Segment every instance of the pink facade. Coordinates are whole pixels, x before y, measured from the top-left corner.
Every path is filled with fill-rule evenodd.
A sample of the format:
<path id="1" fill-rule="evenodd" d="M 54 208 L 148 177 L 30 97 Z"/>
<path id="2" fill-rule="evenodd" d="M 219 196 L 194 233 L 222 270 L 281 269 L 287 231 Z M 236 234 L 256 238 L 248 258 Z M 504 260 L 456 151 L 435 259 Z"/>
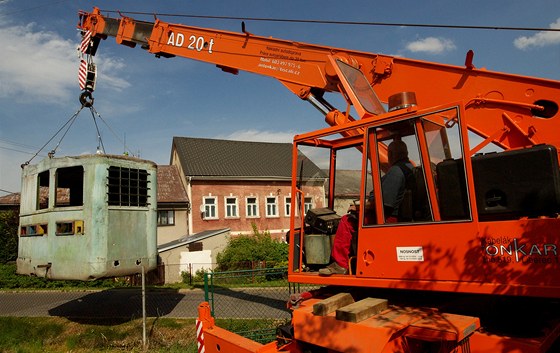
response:
<path id="1" fill-rule="evenodd" d="M 231 228 L 231 234 L 252 233 L 252 224 L 255 224 L 258 231 L 268 231 L 275 237 L 282 239 L 289 228 L 291 208 L 289 204 L 291 197 L 291 187 L 289 181 L 237 181 L 193 180 L 191 185 L 192 217 L 192 225 L 193 233 L 225 227 Z M 322 184 L 314 188 L 310 188 L 306 196 L 312 207 L 323 207 L 324 201 L 324 192 Z M 204 212 L 200 212 L 204 208 L 205 198 L 213 198 L 216 202 L 216 212 L 215 217 L 206 217 Z M 231 215 L 227 217 L 227 199 L 231 202 L 236 199 L 235 211 L 230 210 Z M 271 203 L 272 199 L 276 201 L 275 205 Z M 256 213 L 254 204 L 251 200 L 256 202 Z M 248 211 L 248 207 L 253 209 Z"/>

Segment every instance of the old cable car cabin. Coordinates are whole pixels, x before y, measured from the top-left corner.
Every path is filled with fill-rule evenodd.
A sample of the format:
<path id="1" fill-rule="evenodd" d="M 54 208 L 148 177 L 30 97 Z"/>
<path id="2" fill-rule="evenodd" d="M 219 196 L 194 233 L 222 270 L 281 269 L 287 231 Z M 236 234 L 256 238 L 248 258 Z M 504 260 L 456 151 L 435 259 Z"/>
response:
<path id="1" fill-rule="evenodd" d="M 26 165 L 23 169 L 20 213 L 19 244 L 17 264 L 17 273 L 62 280 L 89 280 L 140 273 L 143 267 L 147 271 L 155 268 L 157 261 L 156 234 L 156 166 L 153 162 L 125 156 L 96 154 L 71 157 L 48 158 L 35 165 Z"/>

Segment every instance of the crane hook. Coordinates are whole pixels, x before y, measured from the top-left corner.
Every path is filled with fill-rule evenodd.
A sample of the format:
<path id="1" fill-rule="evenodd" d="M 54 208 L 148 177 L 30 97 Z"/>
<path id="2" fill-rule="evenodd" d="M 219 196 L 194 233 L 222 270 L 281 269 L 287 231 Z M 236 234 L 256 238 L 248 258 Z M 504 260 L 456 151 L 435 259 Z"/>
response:
<path id="1" fill-rule="evenodd" d="M 93 105 L 94 99 L 91 92 L 86 90 L 87 91 L 82 92 L 79 98 L 80 104 L 81 102 L 82 107 L 92 107 Z"/>

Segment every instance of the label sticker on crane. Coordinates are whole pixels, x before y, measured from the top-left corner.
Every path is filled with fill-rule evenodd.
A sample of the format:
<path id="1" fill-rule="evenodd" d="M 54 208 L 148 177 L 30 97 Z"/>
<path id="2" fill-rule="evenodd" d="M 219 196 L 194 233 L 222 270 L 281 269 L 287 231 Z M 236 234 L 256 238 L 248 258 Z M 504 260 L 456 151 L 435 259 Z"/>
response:
<path id="1" fill-rule="evenodd" d="M 190 35 L 187 40 L 187 44 L 186 48 L 190 50 L 194 50 L 198 52 L 205 50 L 207 50 L 209 54 L 212 54 L 213 52 L 214 39 L 210 39 L 208 42 L 203 36 Z M 182 47 L 185 43 L 185 34 L 181 33 L 170 32 L 169 37 L 166 44 L 178 47 Z"/>
<path id="2" fill-rule="evenodd" d="M 420 262 L 424 261 L 423 251 L 423 247 L 421 246 L 411 246 L 409 247 L 398 247 L 396 248 L 397 254 L 397 261 L 413 261 Z"/>

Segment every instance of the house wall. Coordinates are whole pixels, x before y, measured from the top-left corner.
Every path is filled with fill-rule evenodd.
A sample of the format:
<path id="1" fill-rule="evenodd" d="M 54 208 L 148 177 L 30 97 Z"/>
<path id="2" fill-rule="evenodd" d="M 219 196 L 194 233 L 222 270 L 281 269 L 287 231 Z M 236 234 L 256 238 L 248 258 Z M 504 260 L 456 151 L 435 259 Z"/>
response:
<path id="1" fill-rule="evenodd" d="M 159 253 L 161 263 L 164 267 L 165 279 L 165 284 L 173 283 L 177 283 L 182 281 L 181 273 L 180 268 L 181 264 L 180 263 L 181 252 L 185 250 L 185 247 L 180 247 Z"/>
<path id="2" fill-rule="evenodd" d="M 193 277 L 198 269 L 214 269 L 217 263 L 216 258 L 218 253 L 224 250 L 227 244 L 230 235 L 229 231 L 224 233 L 209 237 L 201 240 L 202 244 L 202 251 L 197 251 L 189 252 L 188 246 L 182 246 L 159 253 L 160 258 L 165 270 L 165 283 L 176 283 L 182 281 L 181 271 L 192 271 Z"/>
<path id="3" fill-rule="evenodd" d="M 188 235 L 188 213 L 186 208 L 175 208 L 162 206 L 158 207 L 158 211 L 163 210 L 174 210 L 175 224 L 173 225 L 158 225 L 157 230 L 157 244 L 159 245 L 167 243 L 175 240 L 183 236 Z"/>
<path id="4" fill-rule="evenodd" d="M 203 250 L 207 250 L 211 251 L 211 268 L 213 269 L 217 264 L 217 254 L 224 250 L 231 236 L 231 232 L 227 232 L 211 237 L 205 238 L 207 239 L 202 240 L 203 246 Z"/>
<path id="5" fill-rule="evenodd" d="M 220 228 L 231 228 L 231 235 L 252 233 L 252 224 L 254 223 L 259 231 L 269 231 L 272 236 L 278 239 L 285 240 L 285 234 L 289 229 L 290 221 L 289 214 L 286 214 L 286 197 L 291 197 L 291 186 L 290 181 L 227 181 L 205 180 L 193 180 L 191 186 L 192 191 L 191 198 L 193 214 L 192 219 L 193 233 Z M 204 204 L 203 197 L 215 196 L 217 200 L 217 219 L 205 219 L 199 207 Z M 324 207 L 324 190 L 322 183 L 312 188 L 306 188 L 306 196 L 313 198 L 314 207 Z M 226 212 L 225 197 L 236 197 L 238 201 L 238 217 L 230 218 L 225 217 Z M 269 195 L 277 198 L 278 213 L 276 217 L 266 217 L 266 199 Z M 246 197 L 256 197 L 258 206 L 258 217 L 248 217 L 246 209 Z"/>

